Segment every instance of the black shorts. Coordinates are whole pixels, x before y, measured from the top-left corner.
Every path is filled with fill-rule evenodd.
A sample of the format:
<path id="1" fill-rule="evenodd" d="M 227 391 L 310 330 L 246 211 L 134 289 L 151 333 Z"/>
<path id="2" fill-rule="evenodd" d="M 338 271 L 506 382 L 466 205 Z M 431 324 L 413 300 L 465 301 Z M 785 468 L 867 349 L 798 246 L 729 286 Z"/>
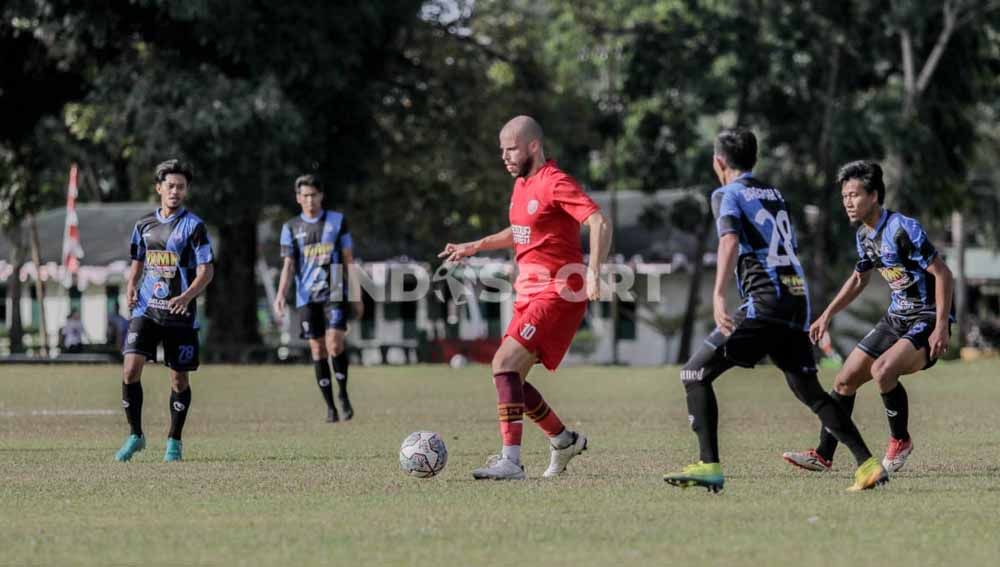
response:
<path id="1" fill-rule="evenodd" d="M 930 358 L 929 338 L 936 326 L 936 315 L 928 315 L 908 318 L 886 313 L 872 330 L 858 343 L 857 348 L 872 358 L 877 359 L 901 339 L 909 340 L 917 350 L 924 349 L 927 361 L 923 369 L 931 368 L 938 360 Z"/>
<path id="2" fill-rule="evenodd" d="M 197 329 L 185 327 L 164 326 L 148 318 L 139 316 L 130 320 L 123 354 L 143 354 L 147 360 L 156 360 L 157 346 L 162 342 L 164 350 L 164 364 L 169 368 L 181 372 L 197 370 L 200 363 L 198 333 Z"/>
<path id="3" fill-rule="evenodd" d="M 728 337 L 716 329 L 705 340 L 703 345 L 691 358 L 682 370 L 682 381 L 692 381 L 711 380 L 733 366 L 752 368 L 766 356 L 770 356 L 774 364 L 784 371 L 799 374 L 812 374 L 816 372 L 816 367 L 812 344 L 804 330 L 779 323 L 746 318 L 742 311 L 733 316 L 736 327 Z"/>
<path id="4" fill-rule="evenodd" d="M 298 309 L 301 327 L 300 338 L 305 339 L 322 339 L 325 335 L 327 329 L 346 331 L 348 315 L 347 305 L 343 303 L 309 303 Z"/>

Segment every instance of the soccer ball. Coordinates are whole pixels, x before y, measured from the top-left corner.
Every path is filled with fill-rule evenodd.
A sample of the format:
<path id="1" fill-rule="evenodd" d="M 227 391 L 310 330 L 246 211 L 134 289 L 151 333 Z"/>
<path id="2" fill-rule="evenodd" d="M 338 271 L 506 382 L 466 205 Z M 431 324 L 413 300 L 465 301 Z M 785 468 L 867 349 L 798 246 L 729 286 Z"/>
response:
<path id="1" fill-rule="evenodd" d="M 419 478 L 429 478 L 435 476 L 443 470 L 447 462 L 448 453 L 444 442 L 438 434 L 430 431 L 418 431 L 409 435 L 402 443 L 399 454 L 400 467 L 402 471 L 411 476 Z"/>
<path id="2" fill-rule="evenodd" d="M 461 354 L 456 354 L 451 357 L 449 363 L 450 367 L 454 369 L 464 368 L 468 363 L 468 358 Z"/>

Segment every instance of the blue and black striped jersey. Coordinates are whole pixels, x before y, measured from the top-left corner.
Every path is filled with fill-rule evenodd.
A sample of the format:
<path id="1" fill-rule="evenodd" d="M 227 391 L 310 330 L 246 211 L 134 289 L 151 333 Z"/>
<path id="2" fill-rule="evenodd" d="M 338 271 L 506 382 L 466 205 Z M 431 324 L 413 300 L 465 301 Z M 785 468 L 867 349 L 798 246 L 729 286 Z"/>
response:
<path id="1" fill-rule="evenodd" d="M 320 216 L 312 219 L 302 215 L 292 218 L 283 225 L 280 237 L 281 256 L 293 258 L 295 268 L 296 306 L 301 307 L 309 303 L 324 303 L 330 301 L 338 301 L 346 297 L 343 286 L 346 280 L 343 276 L 342 255 L 343 250 L 352 248 L 352 240 L 345 217 L 342 213 L 324 210 Z M 330 291 L 335 287 L 339 287 L 339 293 L 334 294 Z"/>
<path id="2" fill-rule="evenodd" d="M 197 265 L 213 263 L 214 256 L 206 227 L 202 219 L 184 209 L 167 218 L 162 217 L 158 209 L 138 220 L 135 225 L 130 242 L 130 258 L 144 263 L 144 271 L 136 305 L 132 312 L 132 317 L 145 317 L 165 326 L 186 327 L 198 327 L 195 315 L 196 309 L 196 299 L 189 302 L 187 314 L 171 314 L 167 303 L 188 289 L 195 278 Z"/>
<path id="3" fill-rule="evenodd" d="M 862 273 L 876 268 L 891 288 L 890 313 L 904 317 L 932 314 L 936 313 L 935 278 L 927 270 L 938 254 L 919 221 L 884 208 L 874 230 L 863 224 L 858 228 L 856 241 L 859 259 L 855 270 Z"/>
<path id="4" fill-rule="evenodd" d="M 811 318 L 808 288 L 803 269 L 797 257 L 796 238 L 783 197 L 777 189 L 752 177 L 749 172 L 730 183 L 714 191 L 711 200 L 719 236 L 737 233 L 739 240 L 739 255 L 736 268 L 737 284 L 747 318 L 786 324 L 796 328 L 807 329 Z"/>

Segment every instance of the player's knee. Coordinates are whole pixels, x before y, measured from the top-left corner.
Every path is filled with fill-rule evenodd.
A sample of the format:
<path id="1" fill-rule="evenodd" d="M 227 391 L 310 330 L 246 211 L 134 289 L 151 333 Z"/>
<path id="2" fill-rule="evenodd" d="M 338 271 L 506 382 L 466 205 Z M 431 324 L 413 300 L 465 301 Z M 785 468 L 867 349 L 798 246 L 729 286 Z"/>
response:
<path id="1" fill-rule="evenodd" d="M 127 356 L 123 365 L 123 381 L 126 383 L 132 383 L 139 382 L 140 380 L 143 367 L 143 362 L 142 358 Z"/>
<path id="2" fill-rule="evenodd" d="M 328 357 L 327 352 L 324 344 L 319 342 L 315 342 L 310 344 L 311 353 L 313 360 L 322 360 Z"/>
<path id="3" fill-rule="evenodd" d="M 892 365 L 881 359 L 875 362 L 872 366 L 871 373 L 873 378 L 881 391 L 885 392 L 894 387 L 898 379 L 898 373 Z"/>
<path id="4" fill-rule="evenodd" d="M 187 372 L 171 372 L 171 389 L 176 392 L 182 392 L 189 388 L 189 378 Z"/>
<path id="5" fill-rule="evenodd" d="M 328 340 L 327 345 L 327 349 L 330 356 L 338 356 L 343 353 L 345 348 L 345 341 L 341 338 L 339 339 L 332 339 Z"/>

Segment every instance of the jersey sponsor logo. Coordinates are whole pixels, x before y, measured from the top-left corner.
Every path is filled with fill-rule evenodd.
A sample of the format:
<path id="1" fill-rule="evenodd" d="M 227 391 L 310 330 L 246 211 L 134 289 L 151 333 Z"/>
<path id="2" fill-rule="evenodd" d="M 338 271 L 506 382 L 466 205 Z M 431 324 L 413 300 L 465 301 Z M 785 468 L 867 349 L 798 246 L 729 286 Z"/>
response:
<path id="1" fill-rule="evenodd" d="M 511 226 L 514 243 L 517 244 L 526 245 L 530 243 L 531 235 L 531 226 L 513 225 Z"/>
<path id="2" fill-rule="evenodd" d="M 147 250 L 145 265 L 147 271 L 153 272 L 162 278 L 171 279 L 175 276 L 179 259 L 178 255 L 172 251 L 164 250 Z"/>
<path id="3" fill-rule="evenodd" d="M 334 249 L 333 243 L 323 242 L 312 244 L 303 247 L 303 257 L 310 259 L 325 260 L 328 262 Z"/>
<path id="4" fill-rule="evenodd" d="M 169 302 L 166 300 L 153 298 L 148 301 L 148 306 L 151 308 L 163 310 L 169 310 L 170 308 Z"/>
<path id="5" fill-rule="evenodd" d="M 156 282 L 153 286 L 152 291 L 153 296 L 159 299 L 163 299 L 167 298 L 170 292 L 168 284 L 161 280 Z"/>
<path id="6" fill-rule="evenodd" d="M 537 327 L 532 324 L 528 323 L 524 323 L 519 333 L 522 338 L 526 340 L 530 340 L 535 335 L 537 331 Z"/>
<path id="7" fill-rule="evenodd" d="M 905 289 L 914 283 L 914 281 L 910 274 L 904 267 L 897 266 L 895 267 L 883 267 L 878 269 L 880 273 L 892 290 L 897 291 Z"/>
<path id="8" fill-rule="evenodd" d="M 801 296 L 805 295 L 805 279 L 797 275 L 782 275 L 780 279 L 782 283 L 789 291 L 789 293 L 795 296 Z"/>
<path id="9" fill-rule="evenodd" d="M 527 204 L 527 210 L 528 214 L 532 215 L 536 213 L 539 207 L 539 201 L 535 199 L 531 199 Z"/>

